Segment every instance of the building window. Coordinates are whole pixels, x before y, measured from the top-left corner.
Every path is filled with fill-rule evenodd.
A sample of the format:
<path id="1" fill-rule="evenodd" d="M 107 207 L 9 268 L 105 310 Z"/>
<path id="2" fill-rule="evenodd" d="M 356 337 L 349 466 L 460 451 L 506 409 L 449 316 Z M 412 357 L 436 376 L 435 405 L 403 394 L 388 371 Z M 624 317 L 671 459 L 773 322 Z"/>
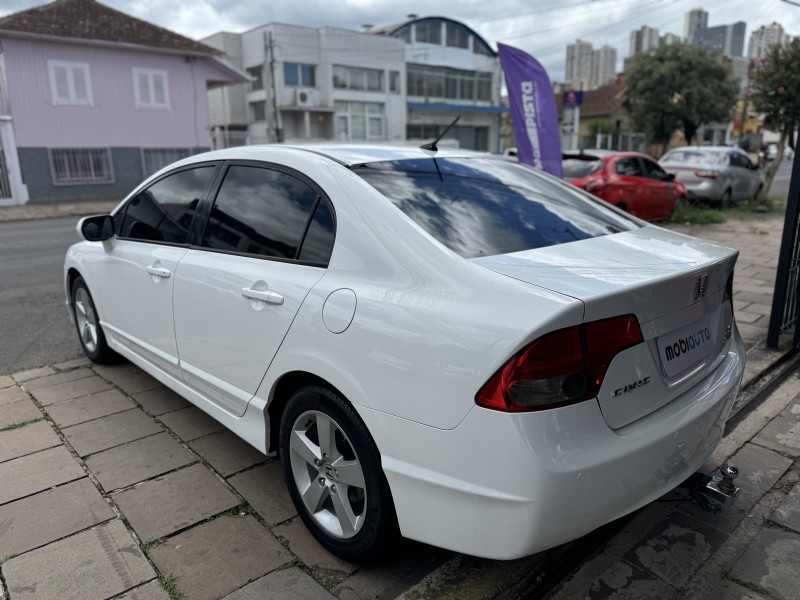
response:
<path id="1" fill-rule="evenodd" d="M 48 66 L 53 106 L 63 105 L 86 106 L 93 106 L 91 82 L 89 64 L 85 63 L 48 60 Z"/>
<path id="2" fill-rule="evenodd" d="M 333 83 L 334 87 L 342 89 L 361 90 L 376 92 L 382 92 L 384 89 L 383 78 L 384 74 L 382 70 L 339 66 L 334 66 L 333 71 Z"/>
<path id="3" fill-rule="evenodd" d="M 422 42 L 441 45 L 441 21 L 424 21 L 415 24 L 415 38 L 416 42 Z"/>
<path id="4" fill-rule="evenodd" d="M 395 93 L 400 93 L 400 71 L 390 71 L 389 74 L 390 88 L 390 92 Z"/>
<path id="5" fill-rule="evenodd" d="M 263 80 L 263 69 L 262 65 L 257 67 L 252 67 L 246 69 L 247 74 L 254 78 L 249 85 L 249 91 L 255 91 L 264 89 Z"/>
<path id="6" fill-rule="evenodd" d="M 315 87 L 315 66 L 306 64 L 292 63 L 284 63 L 284 81 L 285 85 Z"/>
<path id="7" fill-rule="evenodd" d="M 492 101 L 492 77 L 491 73 L 461 70 L 443 67 L 413 64 L 409 64 L 407 68 L 407 93 L 411 96 L 422 96 L 428 98 L 440 98 L 452 100 L 481 101 Z"/>
<path id="8" fill-rule="evenodd" d="M 108 148 L 63 148 L 49 150 L 50 156 L 52 179 L 54 184 L 91 184 L 112 183 L 114 179 L 110 152 Z"/>
<path id="9" fill-rule="evenodd" d="M 150 149 L 146 148 L 142 150 L 142 164 L 144 177 L 148 177 L 158 171 L 172 163 L 190 156 L 194 153 L 191 148 L 156 148 Z"/>
<path id="10" fill-rule="evenodd" d="M 368 141 L 385 140 L 384 107 L 383 103 L 335 101 L 336 121 L 336 136 L 338 140 L 344 141 L 355 140 Z"/>
<path id="11" fill-rule="evenodd" d="M 251 122 L 266 121 L 265 102 L 261 102 L 256 102 L 250 103 Z"/>
<path id="12" fill-rule="evenodd" d="M 161 70 L 134 68 L 133 72 L 134 92 L 137 109 L 169 109 L 169 98 L 167 78 L 167 71 Z"/>
<path id="13" fill-rule="evenodd" d="M 454 47 L 467 49 L 469 46 L 469 32 L 464 28 L 454 23 L 447 22 L 446 27 L 446 45 L 450 47 Z"/>

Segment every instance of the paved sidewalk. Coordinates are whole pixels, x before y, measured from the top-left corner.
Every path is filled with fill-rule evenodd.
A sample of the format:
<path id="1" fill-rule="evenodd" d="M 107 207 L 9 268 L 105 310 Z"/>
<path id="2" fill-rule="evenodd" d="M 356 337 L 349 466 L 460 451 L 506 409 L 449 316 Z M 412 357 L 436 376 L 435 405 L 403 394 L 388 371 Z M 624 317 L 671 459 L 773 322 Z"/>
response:
<path id="1" fill-rule="evenodd" d="M 40 203 L 33 203 L 11 206 L 0 206 L 0 222 L 9 221 L 16 221 L 74 216 L 81 216 L 108 213 L 119 204 L 121 199 L 116 200 L 72 202 Z"/>
<path id="2" fill-rule="evenodd" d="M 96 366 L 82 358 L 0 378 L 0 600 L 120 598 L 151 600 L 170 598 L 337 598 L 344 599 L 513 597 L 508 583 L 522 571 L 534 582 L 537 557 L 503 563 L 469 558 L 406 541 L 383 566 L 361 567 L 341 561 L 323 550 L 304 529 L 289 499 L 278 461 L 260 454 L 130 363 L 110 367 Z M 702 513 L 678 491 L 640 511 L 554 594 L 558 598 L 706 598 L 800 598 L 785 582 L 800 574 L 800 487 L 796 460 L 800 452 L 800 381 L 794 376 L 724 439 L 707 470 L 734 454 L 742 473 L 742 494 L 734 507 L 716 514 Z M 734 287 L 735 315 L 748 347 L 757 347 L 765 338 L 783 217 L 771 215 L 756 221 L 730 220 L 721 226 L 669 227 L 741 249 Z"/>

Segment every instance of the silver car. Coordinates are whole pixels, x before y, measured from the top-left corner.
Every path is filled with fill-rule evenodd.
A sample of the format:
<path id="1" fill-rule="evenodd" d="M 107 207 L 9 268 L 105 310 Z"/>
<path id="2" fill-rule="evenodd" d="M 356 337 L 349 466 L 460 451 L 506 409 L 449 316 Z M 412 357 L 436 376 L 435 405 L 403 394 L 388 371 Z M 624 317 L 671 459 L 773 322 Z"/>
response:
<path id="1" fill-rule="evenodd" d="M 764 173 L 750 160 L 746 153 L 737 148 L 725 147 L 690 147 L 673 148 L 658 161 L 667 172 L 675 174 L 676 178 L 684 184 L 690 199 L 702 201 L 723 208 L 729 208 L 732 202 L 740 202 L 756 196 L 764 185 Z"/>

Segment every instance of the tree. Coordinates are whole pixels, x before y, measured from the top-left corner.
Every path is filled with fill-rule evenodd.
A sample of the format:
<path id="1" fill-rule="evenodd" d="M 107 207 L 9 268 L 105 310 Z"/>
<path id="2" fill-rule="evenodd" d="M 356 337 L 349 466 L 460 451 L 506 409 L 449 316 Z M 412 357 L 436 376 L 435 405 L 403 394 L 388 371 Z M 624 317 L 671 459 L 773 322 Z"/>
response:
<path id="1" fill-rule="evenodd" d="M 800 120 L 800 45 L 800 39 L 795 38 L 789 46 L 775 46 L 764 59 L 753 61 L 751 79 L 751 96 L 755 109 L 764 114 L 764 124 L 769 129 L 780 133 L 777 158 L 766 168 L 766 181 L 758 197 L 758 202 L 763 202 L 767 196 L 776 172 L 781 163 L 787 141 Z"/>
<path id="2" fill-rule="evenodd" d="M 669 141 L 675 130 L 681 128 L 688 144 L 693 141 L 699 128 L 705 124 L 728 120 L 739 89 L 737 82 L 732 77 L 728 66 L 721 64 L 718 57 L 702 49 L 683 44 L 670 44 L 662 46 L 651 52 L 636 55 L 627 73 L 627 96 L 634 125 L 649 136 L 651 141 L 664 145 Z"/>

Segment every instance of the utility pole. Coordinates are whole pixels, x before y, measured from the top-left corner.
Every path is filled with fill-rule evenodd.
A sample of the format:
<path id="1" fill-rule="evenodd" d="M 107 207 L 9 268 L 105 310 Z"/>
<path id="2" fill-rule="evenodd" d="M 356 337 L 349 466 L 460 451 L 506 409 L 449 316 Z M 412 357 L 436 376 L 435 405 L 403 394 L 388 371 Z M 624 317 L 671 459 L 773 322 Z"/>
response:
<path id="1" fill-rule="evenodd" d="M 276 82 L 274 44 L 271 31 L 265 34 L 265 58 L 263 70 L 265 71 L 264 75 L 266 75 L 267 67 L 267 60 L 269 61 L 270 87 L 270 91 L 272 102 L 272 119 L 270 119 L 273 125 L 274 142 L 279 143 L 283 141 L 282 136 L 282 129 L 280 125 L 280 117 L 277 104 L 277 84 Z"/>

